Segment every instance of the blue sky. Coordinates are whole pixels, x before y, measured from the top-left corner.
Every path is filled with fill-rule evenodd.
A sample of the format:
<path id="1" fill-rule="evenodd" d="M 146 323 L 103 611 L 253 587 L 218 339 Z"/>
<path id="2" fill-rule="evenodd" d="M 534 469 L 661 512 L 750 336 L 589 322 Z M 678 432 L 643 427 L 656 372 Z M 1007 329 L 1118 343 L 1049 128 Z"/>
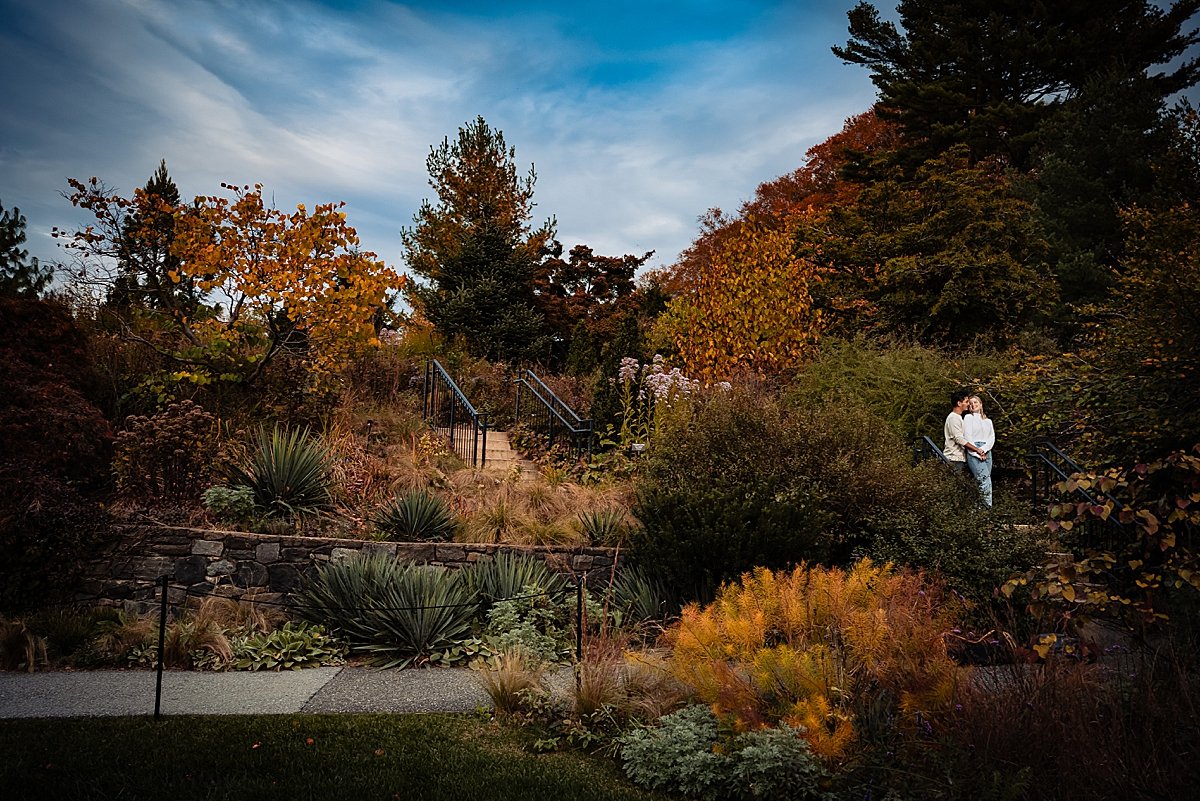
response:
<path id="1" fill-rule="evenodd" d="M 279 208 L 341 200 L 366 249 L 404 270 L 399 234 L 430 191 L 425 163 L 430 148 L 479 114 L 504 133 L 522 169 L 537 165 L 537 218 L 554 215 L 565 247 L 584 242 L 607 256 L 656 250 L 652 264 L 669 265 L 696 234 L 696 218 L 713 205 L 734 210 L 760 183 L 799 167 L 806 149 L 839 130 L 845 119 L 870 107 L 875 94 L 865 69 L 840 63 L 829 47 L 846 41 L 846 13 L 855 0 L 712 2 L 393 2 L 366 0 L 0 0 L 0 50 L 5 53 L 6 95 L 0 115 L 0 201 L 27 216 L 30 253 L 48 262 L 64 258 L 48 235 L 51 227 L 75 228 L 87 219 L 60 196 L 68 177 L 97 177 L 126 194 L 145 183 L 162 157 L 184 196 L 219 193 L 219 183 L 262 183 Z"/>

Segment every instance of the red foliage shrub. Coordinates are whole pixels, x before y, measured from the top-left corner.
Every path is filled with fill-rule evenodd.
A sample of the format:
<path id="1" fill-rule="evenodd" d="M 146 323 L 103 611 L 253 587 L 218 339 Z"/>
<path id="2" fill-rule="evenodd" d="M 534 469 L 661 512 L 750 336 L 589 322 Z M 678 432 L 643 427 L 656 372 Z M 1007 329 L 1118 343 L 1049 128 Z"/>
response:
<path id="1" fill-rule="evenodd" d="M 43 301 L 0 298 L 0 557 L 0 607 L 11 609 L 28 608 L 44 603 L 55 590 L 70 588 L 80 565 L 107 533 L 107 517 L 97 499 L 89 495 L 107 483 L 113 434 L 107 420 L 87 398 L 89 375 L 86 340 L 65 308 Z"/>

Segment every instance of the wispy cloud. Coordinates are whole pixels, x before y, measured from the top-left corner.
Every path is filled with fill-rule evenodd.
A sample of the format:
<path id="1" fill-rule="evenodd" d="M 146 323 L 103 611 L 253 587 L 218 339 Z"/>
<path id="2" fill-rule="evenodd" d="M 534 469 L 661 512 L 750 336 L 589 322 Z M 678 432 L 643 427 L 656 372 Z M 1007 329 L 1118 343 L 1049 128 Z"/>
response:
<path id="1" fill-rule="evenodd" d="M 710 206 L 736 207 L 758 184 L 799 166 L 805 149 L 839 129 L 843 119 L 868 107 L 874 93 L 864 73 L 839 64 L 827 48 L 845 39 L 845 2 L 662 5 L 649 12 L 632 3 L 571 5 L 545 2 L 459 4 L 364 2 L 165 0 L 47 2 L 43 0 L 0 0 L 0 12 L 14 21 L 0 36 L 23 78 L 0 117 L 0 200 L 21 206 L 30 221 L 31 251 L 52 258 L 40 231 L 82 220 L 58 196 L 66 176 L 98 175 L 127 191 L 143 183 L 163 157 L 184 194 L 212 194 L 221 181 L 263 182 L 281 206 L 342 199 L 366 246 L 393 263 L 400 263 L 399 233 L 428 193 L 424 163 L 430 147 L 479 114 L 504 132 L 522 165 L 538 165 L 538 213 L 556 216 L 564 244 L 586 242 L 605 254 L 657 250 L 659 263 L 668 263 L 693 238 L 696 217 Z"/>

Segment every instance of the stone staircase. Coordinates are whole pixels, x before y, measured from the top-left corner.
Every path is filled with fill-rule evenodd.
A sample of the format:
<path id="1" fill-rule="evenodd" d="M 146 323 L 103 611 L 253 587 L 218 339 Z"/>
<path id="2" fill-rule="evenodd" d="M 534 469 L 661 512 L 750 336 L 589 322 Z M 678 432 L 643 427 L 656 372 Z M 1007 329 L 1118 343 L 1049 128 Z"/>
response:
<path id="1" fill-rule="evenodd" d="M 522 481 L 528 481 L 535 480 L 541 476 L 536 464 L 519 456 L 511 447 L 507 432 L 501 431 L 487 431 L 485 469 L 507 475 L 515 469 L 520 471 Z"/>

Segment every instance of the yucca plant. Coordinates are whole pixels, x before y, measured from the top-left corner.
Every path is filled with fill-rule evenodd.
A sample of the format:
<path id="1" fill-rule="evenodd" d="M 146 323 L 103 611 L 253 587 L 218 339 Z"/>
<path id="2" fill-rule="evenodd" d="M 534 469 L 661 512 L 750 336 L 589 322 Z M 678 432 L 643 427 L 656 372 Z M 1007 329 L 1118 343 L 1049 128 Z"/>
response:
<path id="1" fill-rule="evenodd" d="M 332 507 L 330 451 L 307 428 L 285 431 L 276 426 L 270 433 L 261 429 L 253 452 L 245 466 L 231 466 L 226 470 L 231 485 L 248 487 L 253 493 L 256 507 L 269 517 L 291 517 L 318 514 Z"/>
<path id="2" fill-rule="evenodd" d="M 396 575 L 399 580 L 384 588 L 368 617 L 369 623 L 377 632 L 375 642 L 363 646 L 362 650 L 374 656 L 374 661 L 382 667 L 404 667 L 427 660 L 434 652 L 449 648 L 470 635 L 477 608 L 473 598 L 457 572 L 434 566 L 408 565 Z"/>
<path id="3" fill-rule="evenodd" d="M 404 541 L 445 541 L 452 538 L 458 523 L 453 512 L 444 500 L 424 490 L 418 490 L 394 497 L 376 512 L 374 521 L 378 529 L 390 539 Z"/>
<path id="4" fill-rule="evenodd" d="M 524 588 L 528 586 L 537 586 L 549 593 L 558 593 L 566 588 L 567 582 L 564 576 L 551 570 L 543 560 L 520 554 L 499 551 L 492 560 L 476 562 L 462 569 L 463 578 L 473 594 L 478 597 L 485 609 L 496 602 L 522 595 Z"/>
<path id="5" fill-rule="evenodd" d="M 321 568 L 315 578 L 307 582 L 296 596 L 299 611 L 307 619 L 324 625 L 347 640 L 353 650 L 371 655 L 375 664 L 384 667 L 402 667 L 425 660 L 434 652 L 448 648 L 469 635 L 478 607 L 473 595 L 457 572 L 421 565 L 404 565 L 385 555 L 376 554 L 356 557 Z"/>
<path id="6" fill-rule="evenodd" d="M 629 526 L 626 516 L 619 508 L 608 508 L 590 511 L 580 515 L 579 520 L 590 544 L 595 545 L 615 545 L 622 544 L 628 538 Z"/>
<path id="7" fill-rule="evenodd" d="M 356 647 L 374 641 L 375 630 L 367 621 L 367 607 L 375 603 L 384 587 L 399 580 L 395 575 L 403 569 L 395 559 L 382 554 L 359 556 L 319 568 L 315 577 L 304 581 L 300 590 L 292 596 L 299 613 L 309 621 L 321 624 Z"/>
<path id="8" fill-rule="evenodd" d="M 678 606 L 672 601 L 664 583 L 660 580 L 651 576 L 640 568 L 624 568 L 617 572 L 609 589 L 612 608 L 619 613 L 622 625 L 635 625 L 648 622 L 661 622 L 672 613 L 678 611 Z"/>

